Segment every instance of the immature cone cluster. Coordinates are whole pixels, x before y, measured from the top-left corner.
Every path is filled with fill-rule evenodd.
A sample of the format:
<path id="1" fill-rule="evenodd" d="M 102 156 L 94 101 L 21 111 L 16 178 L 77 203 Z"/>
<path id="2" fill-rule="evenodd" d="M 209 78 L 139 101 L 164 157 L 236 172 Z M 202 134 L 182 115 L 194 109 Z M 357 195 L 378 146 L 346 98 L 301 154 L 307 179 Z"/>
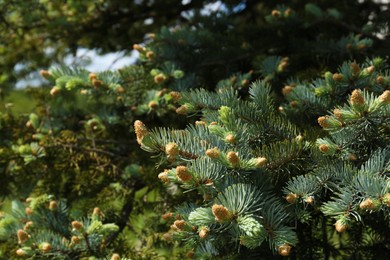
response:
<path id="1" fill-rule="evenodd" d="M 72 236 L 71 239 L 71 243 L 74 244 L 79 244 L 80 242 L 80 238 L 77 236 Z"/>
<path id="2" fill-rule="evenodd" d="M 179 180 L 183 182 L 187 182 L 191 180 L 192 178 L 191 174 L 189 172 L 187 167 L 185 166 L 177 166 L 176 169 L 176 174 Z"/>
<path id="3" fill-rule="evenodd" d="M 267 159 L 263 157 L 260 157 L 256 158 L 256 159 L 255 163 L 258 168 L 260 168 L 266 165 L 267 163 Z"/>
<path id="4" fill-rule="evenodd" d="M 381 84 L 381 85 L 385 83 L 385 77 L 381 76 L 378 76 L 376 79 L 376 83 Z"/>
<path id="5" fill-rule="evenodd" d="M 341 222 L 343 221 L 338 220 L 337 222 L 336 220 L 335 227 L 336 231 L 340 233 L 341 233 L 345 232 L 348 228 L 348 224 Z"/>
<path id="6" fill-rule="evenodd" d="M 241 86 L 245 86 L 249 84 L 250 83 L 248 79 L 243 79 L 241 82 Z"/>
<path id="7" fill-rule="evenodd" d="M 390 206 L 390 193 L 387 193 L 383 196 L 382 201 L 382 202 L 388 206 L 389 208 Z"/>
<path id="8" fill-rule="evenodd" d="M 80 94 L 84 95 L 88 94 L 88 90 L 85 89 L 81 89 L 80 92 Z"/>
<path id="9" fill-rule="evenodd" d="M 352 92 L 350 99 L 350 103 L 353 105 L 363 105 L 364 103 L 364 98 L 360 90 L 356 89 Z"/>
<path id="10" fill-rule="evenodd" d="M 164 233 L 162 236 L 162 238 L 166 241 L 172 241 L 173 239 L 173 233 L 171 232 L 166 232 L 168 233 Z"/>
<path id="11" fill-rule="evenodd" d="M 284 15 L 287 17 L 291 16 L 291 15 L 293 12 L 294 11 L 290 8 L 289 7 L 286 11 L 285 9 Z"/>
<path id="12" fill-rule="evenodd" d="M 180 230 L 184 230 L 185 224 L 186 224 L 184 220 L 175 220 L 173 224 L 173 228 L 176 229 Z"/>
<path id="13" fill-rule="evenodd" d="M 33 222 L 31 221 L 27 221 L 29 222 L 26 222 L 23 228 L 24 230 L 28 230 L 29 229 L 33 226 Z"/>
<path id="14" fill-rule="evenodd" d="M 120 86 L 118 86 L 115 88 L 115 92 L 118 94 L 122 94 L 126 91 L 124 87 Z"/>
<path id="15" fill-rule="evenodd" d="M 89 80 L 92 81 L 97 79 L 97 74 L 93 73 L 90 73 L 89 76 Z"/>
<path id="16" fill-rule="evenodd" d="M 29 236 L 24 230 L 20 229 L 17 231 L 18 243 L 21 244 L 28 240 Z"/>
<path id="17" fill-rule="evenodd" d="M 42 77 L 46 79 L 49 79 L 51 76 L 50 72 L 46 70 L 40 70 L 40 72 L 39 72 Z"/>
<path id="18" fill-rule="evenodd" d="M 334 81 L 338 82 L 343 80 L 343 75 L 338 73 L 333 74 L 333 77 L 332 77 Z"/>
<path id="19" fill-rule="evenodd" d="M 53 200 L 54 201 L 50 201 L 49 205 L 49 209 L 52 211 L 56 210 L 58 207 L 58 206 L 57 202 Z"/>
<path id="20" fill-rule="evenodd" d="M 51 247 L 50 243 L 45 242 L 41 244 L 41 248 L 43 253 L 47 253 L 50 252 L 51 248 Z"/>
<path id="21" fill-rule="evenodd" d="M 319 149 L 320 151 L 325 153 L 329 151 L 330 148 L 329 147 L 327 144 L 321 144 L 319 147 Z"/>
<path id="22" fill-rule="evenodd" d="M 120 260 L 121 258 L 119 254 L 115 253 L 111 256 L 110 260 Z"/>
<path id="23" fill-rule="evenodd" d="M 32 215 L 33 213 L 33 211 L 30 207 L 26 207 L 25 209 L 25 213 L 28 215 Z"/>
<path id="24" fill-rule="evenodd" d="M 57 86 L 54 86 L 50 91 L 50 95 L 55 96 L 59 94 L 61 90 L 61 88 Z"/>
<path id="25" fill-rule="evenodd" d="M 279 17 L 281 13 L 279 12 L 281 11 L 276 10 L 272 10 L 271 15 L 275 17 Z"/>
<path id="26" fill-rule="evenodd" d="M 170 212 L 168 212 L 164 214 L 163 213 L 162 217 L 165 221 L 169 221 L 172 217 L 173 214 Z"/>
<path id="27" fill-rule="evenodd" d="M 388 90 L 385 91 L 380 95 L 379 100 L 384 103 L 389 104 L 390 104 L 390 91 Z"/>
<path id="28" fill-rule="evenodd" d="M 25 256 L 26 254 L 26 252 L 22 249 L 21 248 L 17 250 L 16 253 L 17 256 Z"/>
<path id="29" fill-rule="evenodd" d="M 165 151 L 169 159 L 170 158 L 174 158 L 178 155 L 179 151 L 178 146 L 176 143 L 172 142 L 168 143 L 165 147 Z"/>
<path id="30" fill-rule="evenodd" d="M 314 199 L 313 196 L 309 196 L 305 198 L 305 202 L 311 205 L 314 203 Z"/>
<path id="31" fill-rule="evenodd" d="M 166 88 L 165 88 L 161 89 L 161 90 L 157 92 L 157 96 L 160 97 L 161 97 L 167 93 L 168 91 L 168 89 Z"/>
<path id="32" fill-rule="evenodd" d="M 195 125 L 197 126 L 202 125 L 203 126 L 207 126 L 207 123 L 204 121 L 195 121 Z"/>
<path id="33" fill-rule="evenodd" d="M 206 151 L 206 155 L 211 158 L 214 159 L 220 158 L 219 157 L 220 154 L 218 149 L 219 148 L 215 147 L 211 149 L 207 149 Z"/>
<path id="34" fill-rule="evenodd" d="M 71 224 L 73 229 L 78 230 L 80 230 L 83 226 L 83 224 L 81 222 L 77 221 L 73 221 Z"/>
<path id="35" fill-rule="evenodd" d="M 238 166 L 240 161 L 237 153 L 232 151 L 228 152 L 228 153 L 226 157 L 229 162 L 230 162 L 233 167 L 237 167 Z"/>
<path id="36" fill-rule="evenodd" d="M 169 93 L 171 94 L 170 95 L 173 101 L 175 102 L 179 102 L 182 98 L 181 94 L 179 93 L 181 92 L 173 91 Z"/>
<path id="37" fill-rule="evenodd" d="M 133 44 L 133 49 L 139 51 L 140 52 L 144 52 L 145 50 L 145 48 L 138 44 Z"/>
<path id="38" fill-rule="evenodd" d="M 280 246 L 278 246 L 278 251 L 280 255 L 284 256 L 288 256 L 290 254 L 291 250 L 292 247 L 288 244 L 286 243 Z"/>
<path id="39" fill-rule="evenodd" d="M 336 108 L 336 109 L 333 110 L 333 113 L 335 117 L 339 120 L 343 119 L 342 118 L 342 115 L 340 110 Z"/>
<path id="40" fill-rule="evenodd" d="M 231 144 L 234 144 L 236 141 L 236 139 L 234 135 L 233 134 L 229 134 L 225 137 L 225 141 Z"/>
<path id="41" fill-rule="evenodd" d="M 348 155 L 348 160 L 352 161 L 356 161 L 357 159 L 356 155 L 351 153 L 351 154 Z"/>
<path id="42" fill-rule="evenodd" d="M 164 183 L 169 183 L 168 172 L 168 170 L 164 170 L 164 172 L 161 172 L 158 176 L 159 179 Z"/>
<path id="43" fill-rule="evenodd" d="M 351 68 L 354 75 L 356 75 L 360 73 L 360 69 L 359 65 L 355 63 L 351 63 Z"/>
<path id="44" fill-rule="evenodd" d="M 195 252 L 191 250 L 192 251 L 188 251 L 186 254 L 187 258 L 192 259 L 194 258 L 195 254 Z"/>
<path id="45" fill-rule="evenodd" d="M 294 88 L 294 87 L 290 85 L 286 85 L 288 86 L 285 86 L 282 90 L 283 95 L 286 96 L 291 93 Z"/>
<path id="46" fill-rule="evenodd" d="M 228 219 L 230 215 L 228 209 L 222 205 L 218 205 L 216 204 L 212 206 L 212 212 L 215 217 L 215 220 L 219 221 L 217 222 L 222 222 L 227 219 Z"/>
<path id="47" fill-rule="evenodd" d="M 154 77 L 154 82 L 157 84 L 164 82 L 167 78 L 163 73 L 160 73 L 155 76 Z"/>
<path id="48" fill-rule="evenodd" d="M 318 122 L 321 127 L 324 128 L 328 128 L 329 126 L 329 125 L 327 121 L 327 116 L 322 116 L 318 118 Z"/>
<path id="49" fill-rule="evenodd" d="M 176 113 L 182 115 L 186 115 L 188 111 L 188 107 L 185 105 L 184 105 L 180 106 L 180 107 L 176 109 Z"/>
<path id="50" fill-rule="evenodd" d="M 101 87 L 103 85 L 103 81 L 97 79 L 93 79 L 92 81 L 92 85 L 97 88 Z"/>
<path id="51" fill-rule="evenodd" d="M 290 106 L 294 108 L 298 106 L 298 101 L 294 100 L 290 102 Z"/>
<path id="52" fill-rule="evenodd" d="M 158 103 L 155 101 L 153 100 L 148 103 L 148 107 L 151 109 L 156 109 L 158 107 Z"/>
<path id="53" fill-rule="evenodd" d="M 286 70 L 289 64 L 289 59 L 290 58 L 286 57 L 282 59 L 278 66 L 277 70 L 280 72 L 282 72 Z"/>
<path id="54" fill-rule="evenodd" d="M 380 207 L 380 203 L 379 201 L 375 201 L 370 198 L 368 198 L 366 199 L 360 203 L 359 207 L 361 208 L 359 209 L 370 210 L 374 210 L 378 208 L 379 205 Z"/>
<path id="55" fill-rule="evenodd" d="M 152 59 L 154 58 L 154 52 L 153 51 L 149 51 L 146 53 L 146 57 L 151 60 Z"/>
<path id="56" fill-rule="evenodd" d="M 375 66 L 370 66 L 365 69 L 365 70 L 368 74 L 372 74 L 375 70 Z"/>
<path id="57" fill-rule="evenodd" d="M 206 239 L 208 235 L 209 231 L 209 229 L 205 227 L 202 227 L 199 233 L 199 237 L 202 239 Z"/>
<path id="58" fill-rule="evenodd" d="M 93 209 L 92 217 L 98 216 L 102 216 L 100 215 L 102 214 L 100 208 L 96 207 Z"/>
<path id="59" fill-rule="evenodd" d="M 293 193 L 289 193 L 285 198 L 288 203 L 292 204 L 296 203 L 297 200 L 299 196 L 297 194 Z"/>
<path id="60" fill-rule="evenodd" d="M 373 209 L 372 206 L 373 208 L 373 203 L 371 199 L 369 198 L 367 199 L 366 199 L 360 203 L 359 207 L 362 209 L 366 209 L 368 210 Z"/>
<path id="61" fill-rule="evenodd" d="M 33 128 L 33 124 L 30 120 L 26 122 L 26 127 L 29 128 Z"/>
<path id="62" fill-rule="evenodd" d="M 139 121 L 141 120 L 136 120 L 134 123 L 134 127 L 138 144 L 141 144 L 143 139 L 148 132 L 148 131 L 146 127 L 143 122 Z"/>

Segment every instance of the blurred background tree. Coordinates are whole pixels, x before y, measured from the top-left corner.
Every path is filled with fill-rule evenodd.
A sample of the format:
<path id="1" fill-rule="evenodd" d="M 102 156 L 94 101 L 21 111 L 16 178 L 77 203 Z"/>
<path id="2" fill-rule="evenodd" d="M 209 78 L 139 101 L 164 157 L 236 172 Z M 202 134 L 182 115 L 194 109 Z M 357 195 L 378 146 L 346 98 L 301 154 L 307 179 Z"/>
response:
<path id="1" fill-rule="evenodd" d="M 0 65 L 2 89 L 30 73 L 49 66 L 54 63 L 61 63 L 65 56 L 76 53 L 79 48 L 95 49 L 100 53 L 123 51 L 129 53 L 133 44 L 143 41 L 146 33 L 158 32 L 162 26 L 194 26 L 203 28 L 214 36 L 203 35 L 202 43 L 191 42 L 201 48 L 204 55 L 197 55 L 198 59 L 208 57 L 199 66 L 214 66 L 221 67 L 235 66 L 243 70 L 242 65 L 250 66 L 255 54 L 294 54 L 298 61 L 295 67 L 316 65 L 319 58 L 322 64 L 331 64 L 336 57 L 340 59 L 360 51 L 364 56 L 368 48 L 364 42 L 355 41 L 345 50 L 348 40 L 344 38 L 351 34 L 361 37 L 367 36 L 374 41 L 376 54 L 385 54 L 385 47 L 388 43 L 387 26 L 389 12 L 385 1 L 356 1 L 346 4 L 342 1 L 319 1 L 316 6 L 298 1 L 279 1 L 277 6 L 271 1 L 183 1 L 179 0 L 163 1 L 119 1 L 115 0 L 75 1 L 51 1 L 39 0 L 27 1 L 12 0 L 0 2 L 0 27 L 1 31 L 0 46 L 1 61 Z M 214 37 L 223 37 L 218 41 L 213 41 Z"/>
<path id="2" fill-rule="evenodd" d="M 174 25 L 185 21 L 181 17 L 182 12 L 202 8 L 207 1 L 194 1 L 183 5 L 181 1 L 120 1 L 116 0 L 68 1 L 57 0 L 53 1 L 39 0 L 27 1 L 9 0 L 0 2 L 0 27 L 1 31 L 0 40 L 0 53 L 2 58 L 0 64 L 2 88 L 10 86 L 17 80 L 32 72 L 36 72 L 54 63 L 61 63 L 66 55 L 74 55 L 79 48 L 95 49 L 100 53 L 104 53 L 120 51 L 131 51 L 133 43 L 142 41 L 146 33 L 157 31 L 161 25 Z"/>

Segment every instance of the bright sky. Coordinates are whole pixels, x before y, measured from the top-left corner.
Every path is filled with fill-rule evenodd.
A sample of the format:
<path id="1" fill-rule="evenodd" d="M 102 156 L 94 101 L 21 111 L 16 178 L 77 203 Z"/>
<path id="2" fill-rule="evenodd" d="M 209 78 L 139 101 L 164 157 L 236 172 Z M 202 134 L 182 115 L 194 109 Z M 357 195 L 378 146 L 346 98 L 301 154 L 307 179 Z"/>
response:
<path id="1" fill-rule="evenodd" d="M 75 65 L 75 61 L 77 62 L 81 62 L 85 61 L 89 64 L 83 67 L 92 72 L 98 72 L 106 70 L 113 70 L 118 69 L 131 64 L 135 62 L 139 55 L 137 51 L 132 51 L 129 55 L 122 51 L 123 52 L 110 53 L 102 55 L 98 55 L 96 51 L 94 50 L 83 49 L 79 49 L 77 52 L 76 57 L 72 57 L 70 56 L 65 59 L 65 64 L 70 65 Z"/>
<path id="2" fill-rule="evenodd" d="M 75 57 L 71 56 L 66 57 L 64 61 L 65 64 L 70 66 L 75 65 L 79 65 L 83 67 L 92 72 L 100 72 L 106 70 L 115 70 L 134 63 L 138 57 L 138 51 L 133 51 L 128 55 L 124 52 L 109 53 L 102 55 L 98 55 L 95 50 L 79 49 Z M 28 78 L 18 81 L 15 88 L 23 88 L 28 86 L 33 87 L 37 87 L 42 85 L 43 79 L 39 76 L 38 72 L 30 74 Z"/>

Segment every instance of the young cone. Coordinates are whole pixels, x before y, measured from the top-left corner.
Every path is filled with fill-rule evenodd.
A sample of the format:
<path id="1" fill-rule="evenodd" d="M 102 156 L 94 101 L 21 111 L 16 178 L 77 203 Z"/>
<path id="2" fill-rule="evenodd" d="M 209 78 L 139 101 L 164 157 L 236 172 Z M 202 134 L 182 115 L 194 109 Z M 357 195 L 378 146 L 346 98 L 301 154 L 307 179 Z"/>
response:
<path id="1" fill-rule="evenodd" d="M 185 224 L 186 224 L 184 220 L 175 220 L 173 225 L 179 230 L 184 230 Z"/>
<path id="2" fill-rule="evenodd" d="M 81 230 L 79 229 L 83 228 L 83 224 L 81 222 L 77 221 L 73 221 L 71 224 L 73 229 L 77 230 Z"/>
<path id="3" fill-rule="evenodd" d="M 299 197 L 298 195 L 293 193 L 289 193 L 285 198 L 288 203 L 292 204 L 296 203 L 296 202 Z"/>
<path id="4" fill-rule="evenodd" d="M 174 158 L 178 155 L 179 151 L 178 146 L 176 143 L 172 142 L 168 143 L 165 147 L 165 151 L 168 157 L 170 158 Z"/>
<path id="5" fill-rule="evenodd" d="M 212 212 L 215 217 L 215 219 L 219 222 L 221 222 L 229 218 L 229 214 L 230 216 L 228 209 L 222 205 L 218 205 L 216 204 L 212 206 Z"/>
<path id="6" fill-rule="evenodd" d="M 290 255 L 291 249 L 292 247 L 288 244 L 284 243 L 286 244 L 284 244 L 280 246 L 278 246 L 278 250 L 279 254 L 283 256 L 287 256 Z"/>
<path id="7" fill-rule="evenodd" d="M 256 157 L 256 162 L 255 162 L 257 167 L 260 168 L 266 165 L 267 163 L 267 159 L 264 157 L 258 157 L 257 159 Z"/>
<path id="8" fill-rule="evenodd" d="M 141 144 L 144 137 L 148 132 L 148 131 L 146 127 L 143 122 L 139 121 L 141 120 L 136 120 L 134 123 L 134 127 L 137 139 L 138 144 Z"/>
<path id="9" fill-rule="evenodd" d="M 353 105 L 363 105 L 364 103 L 364 98 L 360 90 L 356 89 L 352 92 L 350 99 L 350 103 Z"/>
<path id="10" fill-rule="evenodd" d="M 390 91 L 388 90 L 387 90 L 383 92 L 384 93 L 380 95 L 379 98 L 380 101 L 386 104 L 390 104 Z"/>
<path id="11" fill-rule="evenodd" d="M 41 244 L 41 248 L 43 253 L 47 253 L 51 251 L 51 247 L 50 243 L 45 242 Z"/>
<path id="12" fill-rule="evenodd" d="M 176 169 L 176 174 L 179 180 L 183 182 L 187 182 L 191 180 L 192 178 L 191 174 L 189 172 L 187 167 L 185 166 L 177 166 Z"/>
<path id="13" fill-rule="evenodd" d="M 119 254 L 115 253 L 111 256 L 110 260 L 120 260 L 121 258 Z"/>
<path id="14" fill-rule="evenodd" d="M 337 232 L 341 233 L 345 232 L 348 228 L 348 224 L 344 223 L 342 223 L 339 219 L 335 224 L 335 228 Z"/>
<path id="15" fill-rule="evenodd" d="M 161 172 L 158 176 L 159 179 L 164 183 L 169 183 L 168 172 L 168 170 L 164 170 L 164 172 Z"/>
<path id="16" fill-rule="evenodd" d="M 230 151 L 229 153 L 228 151 L 227 157 L 226 157 L 229 162 L 230 162 L 233 167 L 237 167 L 239 165 L 240 161 L 237 153 L 232 151 Z"/>
<path id="17" fill-rule="evenodd" d="M 199 233 L 199 237 L 202 239 L 206 239 L 208 237 L 209 229 L 205 227 L 202 227 Z"/>
<path id="18" fill-rule="evenodd" d="M 322 116 L 318 118 L 318 122 L 321 127 L 324 128 L 328 128 L 329 126 L 329 125 L 327 121 L 327 116 Z"/>
<path id="19" fill-rule="evenodd" d="M 219 157 L 219 151 L 217 147 L 214 147 L 214 148 L 206 150 L 206 155 L 211 158 L 214 159 L 220 158 Z"/>
<path id="20" fill-rule="evenodd" d="M 27 241 L 29 237 L 29 236 L 24 230 L 20 229 L 17 231 L 18 243 L 21 244 Z"/>

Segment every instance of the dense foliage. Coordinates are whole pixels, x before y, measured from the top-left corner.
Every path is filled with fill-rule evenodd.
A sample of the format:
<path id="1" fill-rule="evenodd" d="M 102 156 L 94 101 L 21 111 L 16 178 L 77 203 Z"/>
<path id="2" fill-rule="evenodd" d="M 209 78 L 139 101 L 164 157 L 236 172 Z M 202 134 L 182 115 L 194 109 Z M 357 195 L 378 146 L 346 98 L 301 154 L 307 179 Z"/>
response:
<path id="1" fill-rule="evenodd" d="M 0 1 L 0 82 L 3 96 L 16 80 L 33 71 L 40 72 L 46 83 L 40 88 L 26 90 L 34 100 L 32 110 L 18 115 L 9 103 L 0 109 L 0 208 L 0 258 L 60 259 L 105 258 L 117 259 L 190 258 L 269 258 L 286 256 L 302 259 L 381 259 L 389 253 L 390 161 L 390 91 L 390 74 L 388 56 L 390 10 L 384 3 L 373 1 L 318 1 L 314 4 L 294 0 L 276 1 L 102 1 Z M 115 71 L 92 72 L 80 67 L 59 66 L 66 55 L 76 52 L 80 48 L 95 48 L 101 52 L 134 50 L 140 54 L 137 63 Z"/>
<path id="2" fill-rule="evenodd" d="M 214 257 L 218 255 L 235 254 L 243 246 L 254 251 L 245 254 L 266 254 L 267 247 L 283 256 L 289 255 L 292 247 L 296 247 L 297 256 L 318 258 L 345 255 L 355 258 L 370 258 L 384 257 L 388 251 L 389 188 L 389 137 L 390 91 L 385 89 L 377 80 L 383 73 L 381 60 L 377 58 L 361 66 L 355 63 L 346 63 L 340 73 L 327 73 L 324 79 L 316 79 L 322 84 L 288 86 L 286 95 L 294 100 L 277 110 L 270 92 L 271 86 L 263 81 L 255 81 L 249 89 L 250 99 L 241 101 L 233 87 L 222 87 L 215 93 L 200 91 L 183 92 L 181 98 L 182 105 L 177 111 L 186 114 L 201 112 L 201 120 L 183 130 L 161 128 L 149 131 L 141 121 L 135 121 L 137 137 L 143 149 L 156 154 L 173 168 L 168 168 L 157 176 L 166 185 L 176 184 L 194 194 L 191 199 L 175 210 L 176 220 L 171 220 L 171 228 L 174 238 L 184 241 L 189 250 L 194 250 L 196 257 Z M 318 122 L 329 134 L 320 133 L 316 127 L 298 127 L 283 114 L 298 113 L 302 116 L 308 108 L 321 112 L 321 106 L 328 110 L 335 108 L 332 114 L 318 118 Z M 354 88 L 349 98 L 340 96 L 340 101 L 330 97 L 337 91 L 343 92 Z M 358 88 L 360 81 L 366 90 L 362 91 Z M 349 234 L 340 238 L 335 232 Z M 337 245 L 339 238 L 344 245 Z M 369 72 L 374 67 L 378 70 Z"/>

